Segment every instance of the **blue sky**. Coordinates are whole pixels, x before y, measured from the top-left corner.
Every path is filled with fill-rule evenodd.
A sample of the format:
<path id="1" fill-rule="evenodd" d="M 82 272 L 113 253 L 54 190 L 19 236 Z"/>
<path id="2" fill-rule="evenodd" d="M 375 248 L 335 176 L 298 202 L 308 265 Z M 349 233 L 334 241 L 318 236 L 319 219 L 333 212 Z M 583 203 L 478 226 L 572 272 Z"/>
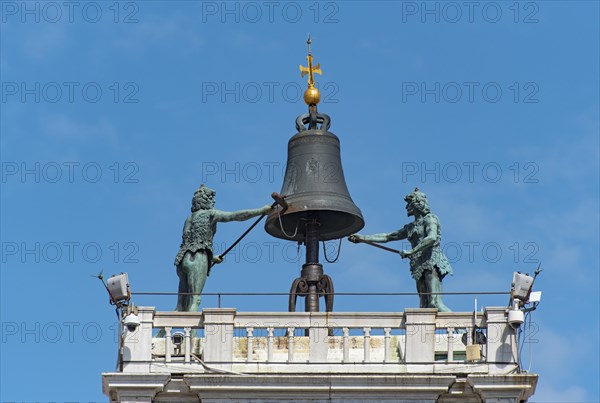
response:
<path id="1" fill-rule="evenodd" d="M 305 63 L 306 34 L 312 32 L 314 61 L 322 64 L 323 76 L 316 76 L 323 93 L 319 110 L 332 116 L 331 131 L 340 136 L 345 177 L 352 196 L 367 220 L 363 233 L 392 231 L 407 223 L 402 197 L 417 186 L 426 193 L 442 224 L 442 241 L 456 274 L 443 282 L 446 291 L 508 291 L 513 270 L 533 272 L 541 260 L 543 271 L 535 285 L 544 295 L 533 317 L 535 327 L 525 365 L 541 375 L 534 401 L 599 401 L 599 47 L 598 2 L 588 1 L 480 2 L 470 8 L 462 2 L 233 2 L 161 1 L 45 3 L 3 1 L 1 32 L 1 244 L 1 401 L 103 401 L 100 372 L 113 370 L 116 353 L 114 313 L 101 286 L 92 274 L 128 272 L 133 291 L 176 291 L 177 279 L 173 265 L 194 190 L 203 182 L 217 190 L 217 208 L 227 211 L 270 204 L 270 192 L 279 191 L 296 116 L 307 111 L 299 93 L 306 87 L 297 66 Z M 295 246 L 270 237 L 259 227 L 210 275 L 205 292 L 286 292 L 299 269 Z M 406 262 L 389 253 L 343 241 L 339 262 L 324 265 L 339 292 L 411 292 L 415 290 Z M 399 311 L 417 305 L 417 297 L 337 297 L 335 310 Z M 286 297 L 225 297 L 222 304 L 244 310 L 286 310 Z M 214 242 L 221 248 L 229 244 L 247 227 L 246 223 L 221 224 Z M 137 297 L 134 302 L 167 310 L 176 306 L 174 297 Z M 472 310 L 473 296 L 445 297 L 452 310 Z M 479 297 L 479 306 L 505 305 L 505 296 Z M 216 298 L 206 296 L 202 306 L 217 306 Z"/>

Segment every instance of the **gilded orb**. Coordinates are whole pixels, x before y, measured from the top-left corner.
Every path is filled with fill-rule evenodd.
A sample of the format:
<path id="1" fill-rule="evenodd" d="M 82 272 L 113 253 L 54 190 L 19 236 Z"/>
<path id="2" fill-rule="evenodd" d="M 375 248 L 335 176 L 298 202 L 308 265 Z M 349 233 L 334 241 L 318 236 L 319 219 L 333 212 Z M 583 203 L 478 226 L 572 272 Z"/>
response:
<path id="1" fill-rule="evenodd" d="M 320 101 L 320 94 L 318 89 L 313 86 L 309 86 L 305 92 L 304 95 L 304 102 L 308 105 L 317 105 Z"/>

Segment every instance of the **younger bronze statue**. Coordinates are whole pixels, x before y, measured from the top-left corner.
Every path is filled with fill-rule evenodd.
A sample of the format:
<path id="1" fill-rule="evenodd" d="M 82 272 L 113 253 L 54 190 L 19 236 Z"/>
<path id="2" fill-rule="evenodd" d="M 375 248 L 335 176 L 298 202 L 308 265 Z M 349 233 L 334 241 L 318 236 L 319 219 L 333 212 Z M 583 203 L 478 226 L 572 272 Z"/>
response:
<path id="1" fill-rule="evenodd" d="M 243 221 L 270 212 L 273 207 L 268 205 L 258 209 L 242 210 L 231 212 L 222 211 L 214 209 L 215 191 L 205 186 L 201 185 L 194 195 L 192 201 L 192 213 L 186 220 L 184 225 L 181 246 L 175 260 L 175 264 L 179 278 L 179 293 L 176 311 L 197 311 L 201 301 L 201 294 L 212 265 L 223 261 L 217 256 L 213 256 L 213 238 L 216 231 L 218 222 Z M 195 295 L 185 295 L 189 293 Z"/>
<path id="2" fill-rule="evenodd" d="M 438 217 L 430 212 L 426 195 L 416 188 L 414 192 L 407 195 L 404 199 L 407 203 L 406 207 L 407 215 L 415 217 L 413 222 L 394 232 L 369 235 L 353 234 L 348 239 L 352 242 L 357 243 L 364 241 L 382 243 L 404 239 L 408 239 L 412 247 L 409 251 L 400 251 L 401 258 L 410 258 L 410 268 L 412 276 L 416 281 L 417 289 L 420 299 L 420 308 L 436 308 L 441 312 L 447 312 L 451 310 L 442 302 L 442 280 L 448 274 L 452 274 L 452 269 L 448 260 L 440 248 L 441 234 L 441 229 Z"/>

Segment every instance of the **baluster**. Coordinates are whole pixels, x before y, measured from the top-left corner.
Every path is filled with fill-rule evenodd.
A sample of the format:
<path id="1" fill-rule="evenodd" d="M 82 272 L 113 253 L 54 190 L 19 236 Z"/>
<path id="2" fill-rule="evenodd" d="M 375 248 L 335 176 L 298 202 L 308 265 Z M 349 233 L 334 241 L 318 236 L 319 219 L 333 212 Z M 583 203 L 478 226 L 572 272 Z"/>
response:
<path id="1" fill-rule="evenodd" d="M 384 342 L 385 340 L 384 347 L 384 362 L 387 362 L 386 363 L 391 361 L 391 347 L 390 342 L 391 334 L 390 336 L 391 330 L 391 328 L 384 328 Z"/>
<path id="2" fill-rule="evenodd" d="M 273 333 L 274 329 L 271 327 L 267 328 L 268 334 L 267 353 L 267 362 L 272 362 L 273 360 Z"/>
<path id="3" fill-rule="evenodd" d="M 190 363 L 191 361 L 191 331 L 190 327 L 186 327 L 184 328 L 185 336 L 185 355 L 184 362 L 186 363 Z"/>
<path id="4" fill-rule="evenodd" d="M 165 327 L 165 363 L 170 363 L 172 358 L 171 353 L 172 345 L 171 332 L 172 328 L 170 327 Z"/>
<path id="5" fill-rule="evenodd" d="M 371 328 L 364 328 L 364 362 L 370 362 L 370 334 Z"/>
<path id="6" fill-rule="evenodd" d="M 252 361 L 253 347 L 253 327 L 248 327 L 250 328 L 246 328 L 247 334 L 247 362 Z"/>
<path id="7" fill-rule="evenodd" d="M 345 327 L 343 329 L 343 362 L 349 362 L 349 328 Z"/>
<path id="8" fill-rule="evenodd" d="M 447 362 L 451 362 L 454 361 L 453 351 L 454 339 L 454 328 L 452 327 L 448 327 L 447 330 Z"/>
<path id="9" fill-rule="evenodd" d="M 291 327 L 289 328 L 288 329 L 288 362 L 293 362 L 294 358 L 294 332 L 295 328 Z"/>

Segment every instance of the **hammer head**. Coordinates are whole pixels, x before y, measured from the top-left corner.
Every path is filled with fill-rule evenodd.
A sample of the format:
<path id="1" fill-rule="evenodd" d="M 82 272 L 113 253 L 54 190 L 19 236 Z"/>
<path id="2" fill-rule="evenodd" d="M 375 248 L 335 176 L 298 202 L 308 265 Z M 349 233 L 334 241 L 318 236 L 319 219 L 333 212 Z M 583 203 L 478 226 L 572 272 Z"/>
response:
<path id="1" fill-rule="evenodd" d="M 275 203 L 282 207 L 282 212 L 284 212 L 286 211 L 288 207 L 288 203 L 284 200 L 286 196 L 282 196 L 276 192 L 273 192 L 271 196 L 275 201 Z"/>

